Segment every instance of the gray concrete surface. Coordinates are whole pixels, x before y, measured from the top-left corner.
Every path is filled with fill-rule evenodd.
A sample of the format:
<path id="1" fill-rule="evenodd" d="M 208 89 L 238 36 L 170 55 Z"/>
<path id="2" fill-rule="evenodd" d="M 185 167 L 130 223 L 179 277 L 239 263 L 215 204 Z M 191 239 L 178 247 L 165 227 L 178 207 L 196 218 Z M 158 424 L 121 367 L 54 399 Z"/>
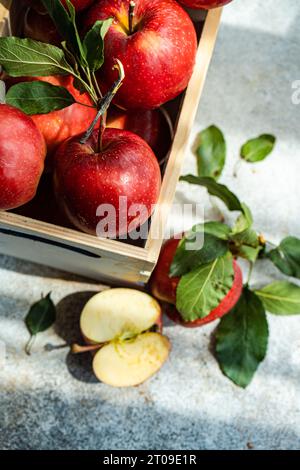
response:
<path id="1" fill-rule="evenodd" d="M 300 318 L 269 318 L 270 336 L 268 355 L 248 389 L 240 390 L 223 376 L 208 348 L 214 324 L 192 332 L 169 324 L 165 330 L 173 344 L 172 354 L 161 372 L 146 384 L 133 389 L 119 390 L 97 383 L 91 374 L 89 357 L 71 357 L 66 348 L 45 351 L 45 344 L 59 345 L 78 338 L 78 316 L 85 300 L 99 285 L 46 268 L 0 256 L 0 353 L 6 343 L 6 358 L 0 369 L 0 449 L 234 449 L 296 449 L 300 447 Z M 290 232 L 300 237 L 299 213 L 300 209 L 300 147 L 299 128 L 300 106 L 291 104 L 292 82 L 300 78 L 299 61 L 300 5 L 298 0 L 235 0 L 225 11 L 216 50 L 192 137 L 204 126 L 215 123 L 224 129 L 228 140 L 229 161 L 223 179 L 253 210 L 257 226 L 274 242 Z M 49 291 L 53 291 L 53 298 L 58 304 L 58 320 L 56 328 L 40 335 L 30 358 L 24 354 L 23 347 L 28 338 L 23 319 L 31 303 Z M 268 160 L 253 167 L 243 164 L 237 180 L 232 177 L 233 166 L 240 146 L 245 140 L 262 132 L 272 132 L 279 138 L 276 150 Z M 177 202 L 206 201 L 205 192 L 182 185 L 178 187 Z M 256 283 L 278 275 L 269 264 L 262 264 L 253 275 Z M 186 161 L 184 172 L 193 171 L 195 163 L 191 153 Z"/>

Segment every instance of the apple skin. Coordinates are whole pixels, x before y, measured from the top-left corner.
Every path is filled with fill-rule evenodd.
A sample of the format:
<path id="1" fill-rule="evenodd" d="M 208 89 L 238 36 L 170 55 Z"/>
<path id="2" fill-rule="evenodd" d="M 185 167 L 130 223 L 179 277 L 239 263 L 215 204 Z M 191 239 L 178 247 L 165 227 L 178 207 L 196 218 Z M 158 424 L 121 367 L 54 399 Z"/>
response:
<path id="1" fill-rule="evenodd" d="M 28 202 L 35 196 L 38 184 L 44 168 L 44 161 L 46 153 L 46 147 L 43 137 L 31 118 L 19 110 L 9 105 L 0 104 L 0 189 L 0 210 L 8 210 L 18 207 Z"/>
<path id="2" fill-rule="evenodd" d="M 231 2 L 233 0 L 178 0 L 179 2 L 180 3 L 186 7 L 196 9 L 207 9 L 207 10 L 223 6 Z"/>
<path id="3" fill-rule="evenodd" d="M 71 1 L 77 12 L 81 11 L 91 6 L 94 1 L 95 0 L 71 0 Z M 34 8 L 38 11 L 40 11 L 44 10 L 44 8 L 40 0 L 22 0 L 25 4 Z M 65 6 L 65 0 L 62 0 L 62 2 Z"/>
<path id="4" fill-rule="evenodd" d="M 96 109 L 89 108 L 76 103 L 61 110 L 51 112 L 47 114 L 32 115 L 31 117 L 38 128 L 44 137 L 47 147 L 47 166 L 50 170 L 53 166 L 53 156 L 60 144 L 70 137 L 86 131 L 96 115 Z M 73 96 L 78 101 L 86 105 L 92 105 L 92 101 L 87 93 L 82 94 L 73 86 L 73 76 L 51 76 L 47 77 L 25 77 L 17 78 L 5 77 L 7 88 L 17 83 L 27 81 L 42 81 L 47 82 L 53 85 L 65 87 Z"/>
<path id="5" fill-rule="evenodd" d="M 186 87 L 192 74 L 196 56 L 197 40 L 194 26 L 189 16 L 181 6 L 173 0 L 136 0 L 134 24 L 137 29 L 133 34 L 129 34 L 128 27 L 128 12 L 130 0 L 98 0 L 87 12 L 83 19 L 83 29 L 85 33 L 97 20 L 102 20 L 111 17 L 115 19 L 105 38 L 105 60 L 104 65 L 98 75 L 100 85 L 105 92 L 117 78 L 117 71 L 113 69 L 116 57 L 123 63 L 125 71 L 125 79 L 115 99 L 115 104 L 126 110 L 139 109 L 151 109 L 156 108 L 179 95 Z"/>
<path id="6" fill-rule="evenodd" d="M 170 305 L 166 305 L 165 312 L 168 317 L 175 322 L 189 328 L 199 327 L 220 318 L 226 314 L 232 309 L 239 299 L 243 288 L 243 282 L 241 269 L 234 259 L 233 261 L 234 275 L 234 279 L 233 284 L 230 290 L 220 303 L 207 317 L 189 322 L 184 321 L 179 313 L 176 309 L 176 292 L 180 277 L 170 278 L 169 273 L 170 267 L 180 240 L 172 238 L 165 243 L 162 249 L 159 260 L 150 280 L 150 289 L 153 296 L 158 299 Z"/>
<path id="7" fill-rule="evenodd" d="M 38 12 L 38 11 L 33 8 L 29 8 L 25 14 L 23 33 L 24 37 L 29 38 L 46 43 L 55 45 L 60 46 L 62 39 L 59 34 L 51 18 L 48 14 Z"/>
<path id="8" fill-rule="evenodd" d="M 138 135 L 145 140 L 152 149 L 159 161 L 163 160 L 166 156 L 171 146 L 173 134 L 173 128 L 171 120 L 166 111 L 160 109 L 131 112 L 127 112 L 115 107 L 111 107 L 108 112 L 107 123 L 107 127 L 128 130 Z"/>
<path id="9" fill-rule="evenodd" d="M 69 139 L 60 146 L 55 156 L 54 188 L 57 199 L 68 219 L 79 229 L 87 233 L 96 235 L 97 224 L 102 220 L 96 213 L 98 206 L 102 204 L 110 204 L 116 209 L 116 227 L 109 226 L 110 232 L 104 235 L 114 237 L 128 233 L 128 223 L 132 231 L 147 221 L 153 210 L 153 206 L 157 201 L 159 195 L 161 183 L 161 175 L 158 162 L 153 152 L 146 142 L 138 136 L 128 131 L 107 128 L 104 133 L 102 151 L 97 153 L 98 130 L 95 130 L 85 145 L 80 143 L 81 135 Z M 128 209 L 134 204 L 143 204 L 146 210 L 142 216 L 126 214 L 125 220 L 119 220 L 120 196 L 127 197 L 127 205 Z"/>

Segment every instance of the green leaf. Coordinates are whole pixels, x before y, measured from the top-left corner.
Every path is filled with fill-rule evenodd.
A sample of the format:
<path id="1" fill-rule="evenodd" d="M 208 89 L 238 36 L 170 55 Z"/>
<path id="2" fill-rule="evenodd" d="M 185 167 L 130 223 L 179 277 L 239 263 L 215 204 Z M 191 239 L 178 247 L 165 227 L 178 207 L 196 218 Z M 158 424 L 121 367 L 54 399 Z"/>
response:
<path id="1" fill-rule="evenodd" d="M 232 231 L 233 234 L 238 234 L 243 232 L 247 230 L 252 226 L 253 222 L 253 217 L 250 209 L 245 203 L 241 203 L 243 212 L 239 216 L 237 219 Z"/>
<path id="2" fill-rule="evenodd" d="M 37 334 L 46 330 L 52 326 L 56 319 L 56 309 L 50 297 L 50 293 L 39 301 L 32 305 L 25 319 L 25 323 L 29 332 L 32 336 L 26 346 L 25 350 L 27 354 L 30 354 L 31 347 L 33 343 L 34 338 Z"/>
<path id="3" fill-rule="evenodd" d="M 263 248 L 262 246 L 259 246 L 255 248 L 251 246 L 243 245 L 241 245 L 237 253 L 237 255 L 253 263 L 256 261 L 259 255 L 259 254 Z"/>
<path id="4" fill-rule="evenodd" d="M 69 6 L 67 2 L 68 11 L 62 4 L 59 0 L 41 0 L 44 6 L 48 12 L 62 38 L 66 40 L 68 47 L 75 53 L 79 60 L 83 58 L 84 60 L 84 57 L 81 40 L 79 35 L 75 21 L 75 10 L 72 4 L 70 11 Z"/>
<path id="5" fill-rule="evenodd" d="M 212 125 L 199 133 L 197 137 L 197 146 L 196 151 L 198 175 L 202 177 L 211 177 L 215 179 L 219 178 L 225 165 L 226 153 L 226 145 L 223 133 L 220 129 L 213 125 Z"/>
<path id="6" fill-rule="evenodd" d="M 77 54 L 77 57 L 79 61 L 83 66 L 88 66 L 86 58 L 85 50 L 82 43 L 77 27 L 76 20 L 76 12 L 75 8 L 71 2 L 69 1 L 71 0 L 66 0 L 66 4 L 68 8 L 69 14 L 69 18 L 70 18 L 73 29 L 73 36 L 76 40 L 73 39 L 72 45 L 75 46 L 74 49 Z M 73 44 L 74 41 L 76 41 L 76 44 Z"/>
<path id="7" fill-rule="evenodd" d="M 192 231 L 203 232 L 206 234 L 214 235 L 214 236 L 223 240 L 228 240 L 231 230 L 229 226 L 224 223 L 214 221 L 211 221 L 195 225 L 192 229 Z"/>
<path id="8" fill-rule="evenodd" d="M 256 291 L 256 293 L 260 298 L 268 312 L 278 315 L 293 315 L 300 314 L 300 287 L 294 284 L 287 281 L 277 281 L 268 285 L 261 289 Z"/>
<path id="9" fill-rule="evenodd" d="M 243 145 L 241 149 L 240 154 L 241 158 L 248 162 L 253 163 L 264 160 L 273 150 L 276 140 L 276 138 L 272 135 L 265 134 L 250 140 Z"/>
<path id="10" fill-rule="evenodd" d="M 85 56 L 91 72 L 95 72 L 103 65 L 104 61 L 104 40 L 105 36 L 109 29 L 114 19 L 110 18 L 103 21 L 97 21 L 94 25 L 86 35 L 83 42 L 83 47 L 85 52 Z"/>
<path id="11" fill-rule="evenodd" d="M 225 375 L 237 385 L 244 388 L 248 386 L 252 379 L 259 365 L 264 359 L 267 351 L 268 337 L 268 327 L 265 310 L 262 303 L 256 294 L 245 288 L 244 289 L 241 298 L 233 309 L 221 319 L 216 332 L 216 356 L 221 369 Z"/>
<path id="12" fill-rule="evenodd" d="M 206 177 L 202 177 L 191 175 L 180 176 L 180 181 L 184 181 L 193 184 L 206 187 L 210 195 L 215 196 L 221 199 L 225 204 L 230 211 L 244 211 L 241 203 L 235 194 L 230 191 L 226 186 L 218 183 L 212 178 Z"/>
<path id="13" fill-rule="evenodd" d="M 185 321 L 193 321 L 200 318 L 205 318 L 212 310 L 216 308 L 232 287 L 234 276 L 233 262 L 231 254 L 227 253 L 225 256 L 215 259 L 213 262 L 203 265 L 191 272 L 182 276 L 179 282 L 176 293 L 176 307 Z"/>
<path id="14" fill-rule="evenodd" d="M 62 109 L 75 103 L 75 99 L 66 88 L 39 81 L 32 82 L 26 82 L 17 84 L 10 88 L 6 96 L 7 103 L 18 108 L 28 115 L 41 114 L 46 114 L 53 111 Z"/>
<path id="15" fill-rule="evenodd" d="M 280 245 L 275 249 L 270 251 L 267 256 L 274 264 L 280 271 L 287 275 L 300 279 L 300 241 L 298 238 L 290 236 L 281 241 Z"/>
<path id="16" fill-rule="evenodd" d="M 15 37 L 4 37 L 0 39 L 0 63 L 5 71 L 12 77 L 33 76 L 66 75 L 73 72 L 66 60 L 63 52 L 60 48 L 40 42 L 29 39 L 22 39 Z"/>
<path id="17" fill-rule="evenodd" d="M 206 264 L 225 254 L 228 250 L 228 242 L 218 238 L 213 235 L 207 233 L 203 234 L 203 232 L 195 231 L 197 232 L 189 232 L 189 234 L 183 238 L 178 246 L 170 268 L 170 277 L 181 276 L 204 264 Z"/>

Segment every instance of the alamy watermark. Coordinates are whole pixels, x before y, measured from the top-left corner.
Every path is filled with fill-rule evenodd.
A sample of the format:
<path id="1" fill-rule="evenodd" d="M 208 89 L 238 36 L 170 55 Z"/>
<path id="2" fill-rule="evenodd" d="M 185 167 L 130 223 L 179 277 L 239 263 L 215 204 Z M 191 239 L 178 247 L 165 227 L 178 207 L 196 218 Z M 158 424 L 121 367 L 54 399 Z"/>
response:
<path id="1" fill-rule="evenodd" d="M 113 204 L 103 204 L 98 206 L 96 213 L 98 220 L 96 229 L 96 233 L 99 238 L 106 238 L 124 240 L 146 240 L 150 237 L 154 240 L 158 240 L 162 238 L 182 238 L 183 234 L 190 232 L 191 228 L 200 222 L 205 220 L 204 215 L 204 206 L 201 204 L 173 204 L 169 215 L 169 205 L 163 204 L 149 206 L 142 204 L 134 204 L 128 205 L 127 196 L 119 196 L 118 210 Z M 203 245 L 204 238 L 203 229 L 193 233 L 189 243 L 187 240 L 186 249 L 191 250 L 200 249 Z M 165 219 L 169 220 L 165 227 Z M 151 212 L 152 216 L 148 217 Z"/>
<path id="2" fill-rule="evenodd" d="M 300 80 L 296 80 L 292 82 L 292 90 L 294 90 L 292 94 L 291 100 L 294 105 L 300 105 Z"/>

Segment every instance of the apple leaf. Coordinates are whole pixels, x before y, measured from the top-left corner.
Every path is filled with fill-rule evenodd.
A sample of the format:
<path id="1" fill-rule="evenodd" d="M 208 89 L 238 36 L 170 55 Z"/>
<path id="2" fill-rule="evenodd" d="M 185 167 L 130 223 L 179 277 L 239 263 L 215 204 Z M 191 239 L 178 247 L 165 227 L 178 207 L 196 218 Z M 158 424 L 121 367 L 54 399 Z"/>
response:
<path id="1" fill-rule="evenodd" d="M 205 234 L 204 238 L 201 243 L 197 237 L 198 233 L 195 233 L 189 237 L 182 239 L 182 240 L 177 249 L 170 268 L 170 277 L 181 276 L 204 264 L 206 264 L 225 254 L 228 250 L 228 243 L 225 241 L 209 234 Z M 196 248 L 199 243 L 201 244 L 202 248 Z M 191 248 L 195 245 L 195 249 Z"/>
<path id="2" fill-rule="evenodd" d="M 253 217 L 250 209 L 244 202 L 241 204 L 243 211 L 238 217 L 232 230 L 232 234 L 239 234 L 247 230 L 252 226 L 253 222 Z"/>
<path id="3" fill-rule="evenodd" d="M 220 129 L 213 125 L 212 125 L 199 133 L 197 137 L 197 147 L 195 153 L 196 152 L 198 176 L 205 177 L 211 177 L 215 179 L 219 178 L 225 165 L 226 153 L 226 145 L 224 136 Z"/>
<path id="4" fill-rule="evenodd" d="M 231 254 L 227 253 L 226 255 L 216 259 L 210 263 L 201 266 L 187 274 L 183 275 L 179 282 L 176 293 L 176 307 L 185 321 L 193 321 L 200 318 L 204 318 L 209 315 L 212 310 L 216 308 L 232 287 L 234 276 L 233 262 Z"/>
<path id="5" fill-rule="evenodd" d="M 74 52 L 79 60 L 84 58 L 82 43 L 79 35 L 75 21 L 75 10 L 73 5 L 70 6 L 70 2 L 67 2 L 68 10 L 63 6 L 60 0 L 42 0 L 43 5 L 52 19 L 61 37 L 65 39 L 69 48 Z"/>
<path id="6" fill-rule="evenodd" d="M 48 295 L 32 305 L 25 319 L 25 323 L 29 332 L 31 337 L 27 344 L 25 348 L 26 353 L 30 354 L 31 349 L 34 339 L 37 334 L 46 330 L 55 322 L 56 318 L 56 309 L 50 297 L 51 293 L 48 294 Z"/>
<path id="7" fill-rule="evenodd" d="M 263 305 L 258 296 L 247 288 L 244 288 L 242 295 L 235 307 L 226 315 L 221 320 L 216 331 L 216 356 L 223 373 L 238 386 L 245 388 L 249 385 L 259 365 L 264 359 L 267 351 L 268 339 L 268 327 L 266 315 Z"/>
<path id="8" fill-rule="evenodd" d="M 272 135 L 265 134 L 250 140 L 243 145 L 241 149 L 240 154 L 241 158 L 248 162 L 253 163 L 261 161 L 265 159 L 273 150 L 276 140 L 276 138 Z"/>
<path id="9" fill-rule="evenodd" d="M 293 315 L 300 314 L 300 287 L 294 284 L 287 281 L 276 281 L 266 286 L 261 289 L 256 291 L 256 295 L 260 298 L 264 305 L 267 311 L 276 315 Z"/>
<path id="10" fill-rule="evenodd" d="M 224 223 L 213 221 L 209 221 L 204 223 L 195 225 L 192 229 L 192 231 L 203 232 L 206 234 L 209 234 L 214 236 L 223 240 L 228 240 L 230 235 L 231 230 L 229 226 Z"/>
<path id="11" fill-rule="evenodd" d="M 39 81 L 33 82 L 25 82 L 14 85 L 9 90 L 6 96 L 6 103 L 18 108 L 28 115 L 41 114 L 46 114 L 50 112 L 62 109 L 71 105 L 76 102 L 74 98 L 66 88 Z"/>
<path id="12" fill-rule="evenodd" d="M 83 47 L 85 52 L 85 56 L 90 69 L 92 72 L 96 72 L 103 65 L 104 59 L 104 40 L 105 36 L 109 29 L 114 19 L 110 18 L 103 21 L 97 21 L 86 35 L 83 42 Z"/>
<path id="13" fill-rule="evenodd" d="M 32 76 L 64 75 L 72 73 L 72 70 L 65 58 L 64 52 L 60 48 L 30 39 L 22 39 L 15 37 L 2 37 L 0 40 L 0 63 L 7 74 L 13 77 Z"/>
<path id="14" fill-rule="evenodd" d="M 267 256 L 279 270 L 288 276 L 294 277 L 300 279 L 300 239 L 290 236 L 281 241 L 280 245 L 275 249 L 270 251 Z"/>
<path id="15" fill-rule="evenodd" d="M 180 181 L 184 181 L 193 184 L 206 187 L 210 195 L 215 196 L 222 200 L 230 211 L 239 211 L 243 212 L 243 207 L 241 203 L 235 194 L 230 191 L 226 186 L 218 183 L 212 178 L 208 177 L 202 177 L 191 175 L 185 175 L 180 177 Z"/>

